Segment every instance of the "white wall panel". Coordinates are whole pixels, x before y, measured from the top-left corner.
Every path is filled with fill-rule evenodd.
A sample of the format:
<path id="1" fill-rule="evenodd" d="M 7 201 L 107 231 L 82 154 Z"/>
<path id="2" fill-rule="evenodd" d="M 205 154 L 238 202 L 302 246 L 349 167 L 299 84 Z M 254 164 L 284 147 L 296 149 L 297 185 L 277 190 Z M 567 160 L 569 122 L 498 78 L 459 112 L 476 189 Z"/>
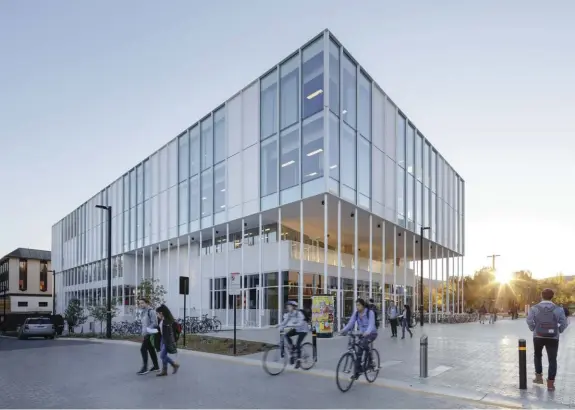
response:
<path id="1" fill-rule="evenodd" d="M 232 156 L 240 152 L 242 148 L 242 95 L 239 94 L 227 102 L 227 136 L 228 156 Z"/>
<path id="2" fill-rule="evenodd" d="M 256 82 L 242 92 L 242 141 L 244 149 L 256 143 L 259 139 L 259 82 Z"/>
<path id="3" fill-rule="evenodd" d="M 243 199 L 244 204 L 254 200 L 259 200 L 259 145 L 257 144 L 248 148 L 243 151 L 242 170 L 243 181 L 242 185 Z"/>
<path id="4" fill-rule="evenodd" d="M 372 139 L 373 145 L 382 151 L 385 151 L 385 140 L 384 136 L 385 130 L 385 96 L 381 90 L 374 86 L 372 96 L 373 94 L 372 109 Z"/>
<path id="5" fill-rule="evenodd" d="M 372 200 L 382 206 L 385 204 L 385 200 L 384 185 L 385 181 L 384 174 L 385 159 L 385 155 L 381 150 L 374 146 L 372 148 Z M 377 214 L 383 217 L 381 210 Z M 375 212 L 375 205 L 373 209 Z"/>
<path id="6" fill-rule="evenodd" d="M 242 163 L 241 159 L 242 155 L 238 153 L 228 159 L 226 172 L 227 172 L 226 188 L 227 200 L 226 204 L 228 209 L 232 208 L 242 203 Z"/>

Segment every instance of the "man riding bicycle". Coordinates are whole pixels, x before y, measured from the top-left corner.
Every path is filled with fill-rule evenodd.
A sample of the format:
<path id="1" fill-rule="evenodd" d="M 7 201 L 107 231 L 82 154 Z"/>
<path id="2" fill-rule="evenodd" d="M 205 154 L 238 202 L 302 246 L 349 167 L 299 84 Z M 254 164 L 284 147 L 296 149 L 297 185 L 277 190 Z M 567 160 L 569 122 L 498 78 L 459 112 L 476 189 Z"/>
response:
<path id="1" fill-rule="evenodd" d="M 294 348 L 292 338 L 297 335 L 295 351 L 297 360 L 295 366 L 296 369 L 300 367 L 301 351 L 301 345 L 309 330 L 309 326 L 303 313 L 297 309 L 297 302 L 293 301 L 289 301 L 286 306 L 287 311 L 284 315 L 283 320 L 279 327 L 281 332 L 282 331 L 287 328 L 291 328 L 284 336 L 291 352 Z M 295 364 L 293 363 L 294 358 L 291 356 L 291 364 Z"/>
<path id="2" fill-rule="evenodd" d="M 357 323 L 362 336 L 358 343 L 358 353 L 356 357 L 355 372 L 356 379 L 363 370 L 361 365 L 364 352 L 368 353 L 370 349 L 370 345 L 377 337 L 377 330 L 375 320 L 375 313 L 367 307 L 367 304 L 364 299 L 359 298 L 356 302 L 356 310 L 348 323 L 342 331 L 341 330 L 342 335 L 345 335 L 354 328 L 355 324 Z"/>

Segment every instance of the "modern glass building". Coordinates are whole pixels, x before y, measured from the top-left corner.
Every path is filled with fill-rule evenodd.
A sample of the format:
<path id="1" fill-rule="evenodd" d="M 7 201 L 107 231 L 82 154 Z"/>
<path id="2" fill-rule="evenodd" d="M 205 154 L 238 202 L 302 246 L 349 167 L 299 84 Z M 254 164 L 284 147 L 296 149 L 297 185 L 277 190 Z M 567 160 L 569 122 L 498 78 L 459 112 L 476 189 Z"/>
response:
<path id="1" fill-rule="evenodd" d="M 277 323 L 285 302 L 293 299 L 308 307 L 314 294 L 333 293 L 337 298 L 338 317 L 350 315 L 356 297 L 373 297 L 380 305 L 383 299 L 418 305 L 415 274 L 422 265 L 427 277 L 442 278 L 444 284 L 462 272 L 464 248 L 464 181 L 409 118 L 402 112 L 331 33 L 327 29 L 135 166 L 53 226 L 52 258 L 57 275 L 57 311 L 62 312 L 71 298 L 78 298 L 86 305 L 103 302 L 106 297 L 106 214 L 95 205 L 112 206 L 113 297 L 121 299 L 123 316 L 134 314 L 136 288 L 143 279 L 156 278 L 166 287 L 168 305 L 182 317 L 184 300 L 179 293 L 179 276 L 190 277 L 187 315 L 214 314 L 231 323 L 233 303 L 237 303 L 239 323 L 245 326 L 264 326 Z M 227 295 L 228 277 L 232 271 L 241 273 L 242 296 Z M 463 290 L 449 285 L 449 310 L 461 310 Z M 440 301 L 439 309 L 448 310 L 447 301 Z"/>

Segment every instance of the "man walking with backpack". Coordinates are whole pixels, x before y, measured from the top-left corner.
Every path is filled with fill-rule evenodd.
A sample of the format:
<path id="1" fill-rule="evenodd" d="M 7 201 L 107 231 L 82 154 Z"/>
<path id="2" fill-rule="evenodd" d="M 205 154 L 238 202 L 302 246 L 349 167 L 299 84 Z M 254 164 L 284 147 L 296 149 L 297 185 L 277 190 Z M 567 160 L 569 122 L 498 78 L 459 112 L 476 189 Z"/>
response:
<path id="1" fill-rule="evenodd" d="M 564 310 L 552 302 L 554 294 L 553 290 L 549 289 L 542 290 L 542 301 L 531 308 L 526 321 L 530 330 L 533 331 L 535 378 L 533 381 L 536 384 L 543 384 L 542 353 L 544 347 L 548 357 L 549 363 L 547 385 L 548 391 L 555 391 L 554 383 L 557 370 L 557 358 L 559 343 L 559 336 L 565 329 L 568 325 Z"/>
<path id="2" fill-rule="evenodd" d="M 151 335 L 154 330 L 157 332 L 158 325 L 156 312 L 150 307 L 149 302 L 146 298 L 141 298 L 137 301 L 141 310 L 141 335 L 143 336 L 143 340 L 140 351 L 142 356 L 143 364 L 142 369 L 137 373 L 140 375 L 144 375 L 151 371 L 159 371 L 160 369 L 158 364 L 158 360 L 155 347 L 151 340 Z M 152 360 L 153 367 L 148 370 L 148 353 Z"/>

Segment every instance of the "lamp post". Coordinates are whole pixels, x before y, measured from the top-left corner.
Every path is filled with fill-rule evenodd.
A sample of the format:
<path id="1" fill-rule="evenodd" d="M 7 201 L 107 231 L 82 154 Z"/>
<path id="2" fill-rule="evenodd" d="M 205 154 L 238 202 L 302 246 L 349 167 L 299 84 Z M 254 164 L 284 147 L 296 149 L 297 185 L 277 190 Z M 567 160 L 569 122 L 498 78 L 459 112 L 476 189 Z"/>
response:
<path id="1" fill-rule="evenodd" d="M 112 294 L 111 285 L 112 277 L 111 273 L 112 267 L 112 246 L 111 248 L 112 230 L 111 228 L 112 224 L 112 207 L 104 205 L 96 205 L 96 208 L 106 210 L 107 214 L 107 243 L 108 247 L 107 262 L 107 317 L 106 334 L 106 338 L 111 339 L 112 327 L 111 302 L 111 292 Z"/>
<path id="2" fill-rule="evenodd" d="M 430 227 L 423 227 L 423 225 L 420 229 L 420 326 L 423 327 L 424 323 L 424 316 L 423 287 L 423 239 L 424 231 L 430 229 Z"/>
<path id="3" fill-rule="evenodd" d="M 55 295 L 56 297 L 56 271 L 54 270 L 49 270 L 46 272 L 54 274 L 53 275 L 53 280 L 52 299 L 53 307 L 52 311 L 52 315 L 55 316 L 56 314 Z"/>

